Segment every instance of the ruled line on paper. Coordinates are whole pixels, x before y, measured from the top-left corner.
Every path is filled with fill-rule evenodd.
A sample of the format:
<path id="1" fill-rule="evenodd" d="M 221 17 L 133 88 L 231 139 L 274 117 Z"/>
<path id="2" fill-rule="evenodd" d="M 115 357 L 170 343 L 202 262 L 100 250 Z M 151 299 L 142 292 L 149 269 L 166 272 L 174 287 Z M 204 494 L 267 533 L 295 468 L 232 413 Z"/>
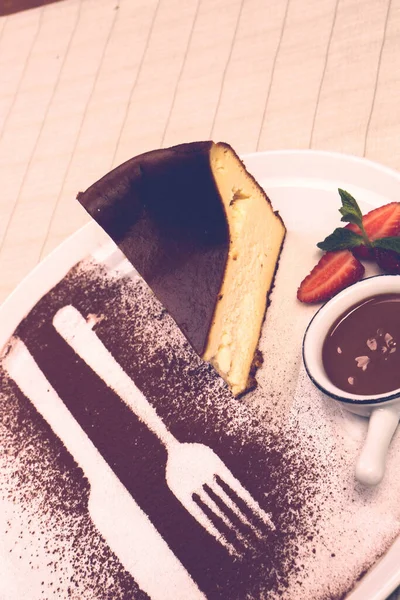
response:
<path id="1" fill-rule="evenodd" d="M 66 48 L 54 86 L 49 98 L 35 141 L 33 148 L 24 171 L 18 193 L 11 212 L 7 221 L 6 225 L 0 244 L 0 256 L 5 243 L 10 226 L 18 206 L 20 197 L 26 181 L 28 173 L 36 152 L 44 127 L 46 123 L 46 119 L 53 101 L 61 79 L 62 72 L 68 57 L 68 53 L 76 33 L 81 13 L 82 0 L 79 1 L 76 17 Z M 41 10 L 44 11 L 45 7 Z"/>
<path id="2" fill-rule="evenodd" d="M 276 67 L 278 57 L 284 33 L 290 4 L 290 0 L 287 0 L 281 28 L 280 35 L 274 56 L 269 85 L 268 90 L 266 97 L 263 114 L 261 120 L 260 128 L 256 146 L 256 151 L 260 150 L 259 149 L 264 123 L 266 118 L 269 99 L 273 83 L 274 75 Z"/>
<path id="3" fill-rule="evenodd" d="M 164 129 L 162 134 L 160 147 L 163 147 L 168 129 L 168 127 L 175 104 L 179 86 L 183 74 L 192 40 L 193 34 L 197 20 L 201 4 L 201 0 L 198 0 L 191 28 L 190 29 L 189 35 L 185 49 L 181 67 L 178 74 L 171 103 L 169 112 L 166 121 Z"/>
<path id="4" fill-rule="evenodd" d="M 368 117 L 365 135 L 363 153 L 363 155 L 365 158 L 367 149 L 369 132 L 374 110 L 375 106 L 380 74 L 383 53 L 386 41 L 387 32 L 390 14 L 392 2 L 392 0 L 388 0 L 388 4 L 381 45 L 379 55 L 377 68 L 374 88 L 373 95 L 370 112 Z"/>
<path id="5" fill-rule="evenodd" d="M 336 0 L 334 12 L 332 20 L 332 24 L 329 35 L 326 50 L 325 58 L 320 83 L 318 90 L 317 95 L 313 117 L 310 135 L 309 143 L 309 147 L 311 150 L 314 133 L 316 120 L 318 111 L 319 103 L 321 96 L 323 85 L 325 78 L 329 58 L 329 54 L 334 33 L 335 26 L 338 12 L 339 0 Z"/>
<path id="6" fill-rule="evenodd" d="M 215 126 L 222 97 L 225 82 L 228 70 L 232 57 L 233 51 L 235 44 L 242 14 L 244 5 L 244 0 L 242 0 L 239 9 L 236 23 L 228 56 L 223 72 L 219 93 L 215 110 L 210 132 L 210 139 L 212 139 Z"/>
<path id="7" fill-rule="evenodd" d="M 143 69 L 145 58 L 147 53 L 157 17 L 161 2 L 161 0 L 158 0 L 148 32 L 146 39 L 145 45 L 141 57 L 138 69 L 131 88 L 128 100 L 126 104 L 124 115 L 117 140 L 113 154 L 112 162 L 111 163 L 110 168 L 116 167 L 115 163 L 123 132 L 128 118 L 129 110 L 136 87 Z"/>
<path id="8" fill-rule="evenodd" d="M 108 34 L 105 41 L 103 49 L 100 55 L 99 63 L 95 74 L 88 98 L 85 105 L 71 154 L 70 155 L 64 175 L 62 183 L 51 213 L 48 225 L 39 253 L 39 262 L 43 257 L 44 250 L 48 240 L 54 218 L 70 169 L 79 140 L 81 134 L 82 128 L 98 79 L 104 59 L 108 45 L 110 41 L 115 24 L 119 14 L 117 10 L 115 10 L 113 15 Z"/>
<path id="9" fill-rule="evenodd" d="M 31 54 L 39 37 L 41 29 L 43 19 L 44 7 L 41 7 L 37 25 L 36 31 L 32 39 L 32 42 L 29 47 L 27 53 L 22 71 L 9 108 L 3 122 L 0 133 L 0 140 L 1 140 L 7 125 L 10 116 L 12 112 L 16 102 L 20 88 L 28 68 L 29 63 L 31 59 Z M 6 26 L 7 22 L 7 17 L 4 17 L 4 24 L 0 31 L 0 52 L 1 50 L 1 42 L 4 30 Z"/>
<path id="10" fill-rule="evenodd" d="M 2 38 L 4 30 L 6 26 L 8 20 L 7 16 L 0 18 L 0 44 L 2 39 Z"/>

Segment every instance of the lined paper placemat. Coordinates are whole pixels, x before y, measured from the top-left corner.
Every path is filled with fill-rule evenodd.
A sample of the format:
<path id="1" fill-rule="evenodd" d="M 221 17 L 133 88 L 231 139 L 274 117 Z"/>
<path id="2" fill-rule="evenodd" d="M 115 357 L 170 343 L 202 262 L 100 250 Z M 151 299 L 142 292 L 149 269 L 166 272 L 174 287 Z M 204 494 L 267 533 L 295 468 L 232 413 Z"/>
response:
<path id="1" fill-rule="evenodd" d="M 74 198 L 77 192 L 84 189 L 112 167 L 140 152 L 186 141 L 209 139 L 229 141 L 239 153 L 270 149 L 305 148 L 332 150 L 364 156 L 400 170 L 400 0 L 235 0 L 66 0 L 0 18 L 0 302 L 42 258 L 88 219 Z"/>
<path id="2" fill-rule="evenodd" d="M 0 300 L 4 298 L 41 258 L 87 220 L 74 198 L 83 189 L 115 165 L 136 154 L 149 149 L 197 139 L 227 140 L 241 153 L 257 150 L 288 148 L 308 148 L 327 149 L 363 155 L 400 169 L 400 0 L 322 0 L 317 3 L 312 0 L 67 0 L 0 18 L 0 178 L 2 185 L 0 204 Z"/>

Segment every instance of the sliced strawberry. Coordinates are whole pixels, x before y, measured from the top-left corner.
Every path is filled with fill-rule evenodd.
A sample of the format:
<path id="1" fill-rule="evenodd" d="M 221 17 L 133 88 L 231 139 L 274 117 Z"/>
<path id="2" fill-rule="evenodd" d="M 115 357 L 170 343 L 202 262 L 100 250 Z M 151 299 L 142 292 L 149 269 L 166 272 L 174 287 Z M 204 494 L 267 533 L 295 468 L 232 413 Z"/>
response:
<path id="1" fill-rule="evenodd" d="M 400 202 L 393 202 L 373 210 L 363 216 L 363 224 L 369 239 L 373 240 L 384 237 L 400 235 Z M 359 258 L 368 259 L 373 259 L 374 255 L 373 250 L 363 245 L 353 249 L 353 254 Z M 346 228 L 360 234 L 361 232 L 358 226 L 353 224 L 348 224 Z"/>
<path id="2" fill-rule="evenodd" d="M 362 245 L 352 249 L 352 252 L 354 256 L 360 259 L 365 260 L 373 260 L 374 256 L 372 250 L 364 245 Z M 358 229 L 357 225 L 355 227 Z"/>
<path id="3" fill-rule="evenodd" d="M 364 271 L 364 266 L 355 258 L 351 252 L 346 250 L 335 252 L 328 252 L 324 254 L 318 263 L 307 277 L 301 283 L 297 293 L 297 298 L 301 301 L 307 303 L 315 303 L 327 300 L 343 289 L 362 278 Z"/>
<path id="4" fill-rule="evenodd" d="M 380 268 L 387 273 L 392 274 L 400 274 L 400 254 L 392 250 L 389 250 L 377 248 L 374 251 L 376 261 Z"/>

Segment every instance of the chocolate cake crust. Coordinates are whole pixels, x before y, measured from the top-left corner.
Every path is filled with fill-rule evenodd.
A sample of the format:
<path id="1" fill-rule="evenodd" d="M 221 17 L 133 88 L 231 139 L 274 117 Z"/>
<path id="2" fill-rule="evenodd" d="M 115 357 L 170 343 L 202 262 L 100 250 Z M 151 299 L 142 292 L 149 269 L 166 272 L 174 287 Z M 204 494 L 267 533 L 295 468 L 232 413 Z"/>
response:
<path id="1" fill-rule="evenodd" d="M 175 320 L 198 354 L 202 355 L 205 349 L 218 294 L 224 274 L 229 248 L 229 232 L 224 208 L 210 168 L 209 155 L 213 142 L 208 141 L 179 145 L 171 148 L 152 151 L 133 158 L 116 168 L 77 196 L 80 203 L 116 242 Z"/>

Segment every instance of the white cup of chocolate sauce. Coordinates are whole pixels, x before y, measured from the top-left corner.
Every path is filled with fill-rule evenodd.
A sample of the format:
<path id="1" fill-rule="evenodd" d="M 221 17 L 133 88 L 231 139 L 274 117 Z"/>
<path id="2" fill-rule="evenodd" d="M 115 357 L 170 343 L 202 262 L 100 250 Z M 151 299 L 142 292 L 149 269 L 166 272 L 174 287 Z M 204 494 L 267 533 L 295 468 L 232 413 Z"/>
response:
<path id="1" fill-rule="evenodd" d="M 314 385 L 327 395 L 339 402 L 348 411 L 369 418 L 368 434 L 356 465 L 355 477 L 363 485 L 376 486 L 384 476 L 387 452 L 400 418 L 400 275 L 377 275 L 363 280 L 347 288 L 323 305 L 310 322 L 303 339 L 303 361 L 307 372 Z"/>

